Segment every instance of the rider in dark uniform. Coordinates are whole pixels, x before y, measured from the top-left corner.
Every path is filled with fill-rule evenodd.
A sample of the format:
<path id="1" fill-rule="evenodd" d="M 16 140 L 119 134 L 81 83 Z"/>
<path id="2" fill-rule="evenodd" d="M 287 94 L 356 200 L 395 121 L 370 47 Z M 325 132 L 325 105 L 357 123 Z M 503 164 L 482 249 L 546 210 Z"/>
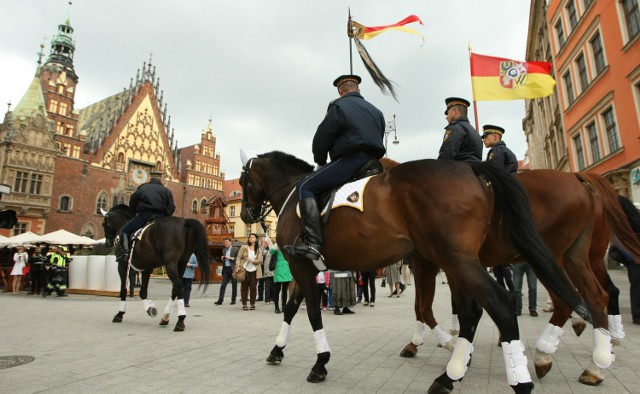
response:
<path id="1" fill-rule="evenodd" d="M 502 137 L 505 131 L 502 127 L 491 125 L 484 125 L 482 139 L 486 148 L 490 148 L 486 160 L 495 163 L 506 171 L 512 174 L 516 173 L 518 169 L 518 162 L 515 155 L 506 145 L 502 140 Z"/>
<path id="2" fill-rule="evenodd" d="M 314 172 L 297 185 L 304 235 L 304 244 L 285 246 L 287 252 L 302 255 L 312 260 L 320 259 L 323 242 L 322 224 L 316 199 L 318 194 L 349 181 L 365 165 L 372 160 L 381 158 L 386 153 L 383 141 L 385 122 L 382 112 L 363 98 L 359 91 L 360 77 L 356 75 L 341 75 L 332 84 L 337 87 L 340 97 L 330 103 L 325 117 L 317 129 L 312 146 L 314 161 L 318 166 Z M 327 154 L 332 161 L 327 165 Z"/>
<path id="3" fill-rule="evenodd" d="M 445 159 L 466 162 L 480 162 L 482 159 L 482 141 L 479 134 L 476 130 L 469 122 L 467 115 L 467 110 L 470 104 L 467 100 L 455 97 L 445 98 L 446 107 L 445 114 L 449 123 L 446 129 L 442 144 L 439 153 L 438 159 Z"/>
<path id="4" fill-rule="evenodd" d="M 121 248 L 117 258 L 119 262 L 124 262 L 128 261 L 130 235 L 141 228 L 155 216 L 171 216 L 175 210 L 175 206 L 172 192 L 161 183 L 161 179 L 162 173 L 151 172 L 151 180 L 147 183 L 142 185 L 132 194 L 129 204 L 130 208 L 136 212 L 135 216 L 120 229 L 120 242 Z"/>

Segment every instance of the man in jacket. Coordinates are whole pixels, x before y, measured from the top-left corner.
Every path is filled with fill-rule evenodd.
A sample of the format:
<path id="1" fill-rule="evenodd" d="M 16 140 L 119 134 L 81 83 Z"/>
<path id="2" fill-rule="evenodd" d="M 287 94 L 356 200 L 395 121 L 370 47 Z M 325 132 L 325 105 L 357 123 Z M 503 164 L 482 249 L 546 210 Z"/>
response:
<path id="1" fill-rule="evenodd" d="M 129 254 L 129 239 L 131 234 L 141 228 L 153 218 L 159 216 L 170 216 L 175 212 L 175 207 L 172 192 L 161 183 L 161 179 L 162 173 L 151 172 L 151 180 L 147 183 L 139 186 L 130 198 L 129 207 L 136 212 L 136 216 L 123 226 L 120 231 L 120 250 L 117 258 L 118 262 L 127 262 Z"/>
<path id="2" fill-rule="evenodd" d="M 513 175 L 518 171 L 518 162 L 515 155 L 506 145 L 501 139 L 505 132 L 504 128 L 493 125 L 483 125 L 483 131 L 482 140 L 485 146 L 490 149 L 487 155 L 487 160 L 494 163 Z"/>
<path id="3" fill-rule="evenodd" d="M 482 159 L 482 141 L 479 134 L 476 130 L 469 122 L 467 115 L 467 111 L 470 104 L 467 100 L 456 97 L 450 97 L 445 99 L 446 107 L 445 113 L 448 123 L 439 153 L 438 159 L 455 160 L 469 163 L 474 162 L 480 162 Z"/>
<path id="4" fill-rule="evenodd" d="M 230 305 L 234 305 L 236 303 L 237 291 L 237 281 L 232 276 L 235 266 L 235 261 L 240 247 L 234 247 L 231 238 L 226 238 L 224 241 L 224 246 L 221 258 L 223 264 L 222 269 L 222 282 L 220 288 L 218 300 L 213 304 L 218 305 L 222 305 L 227 284 L 231 281 L 232 291 L 231 301 Z"/>
<path id="5" fill-rule="evenodd" d="M 321 256 L 323 241 L 323 231 L 316 198 L 318 194 L 349 181 L 365 165 L 372 160 L 381 158 L 386 151 L 383 141 L 385 123 L 383 113 L 360 96 L 359 85 L 362 79 L 356 75 L 342 75 L 332 83 L 338 90 L 340 97 L 330 103 L 325 117 L 318 127 L 313 140 L 312 149 L 315 162 L 318 166 L 316 171 L 302 181 L 297 188 L 304 235 L 303 244 L 285 246 L 289 253 L 301 255 L 312 260 L 318 260 Z M 327 156 L 332 160 L 327 165 Z"/>

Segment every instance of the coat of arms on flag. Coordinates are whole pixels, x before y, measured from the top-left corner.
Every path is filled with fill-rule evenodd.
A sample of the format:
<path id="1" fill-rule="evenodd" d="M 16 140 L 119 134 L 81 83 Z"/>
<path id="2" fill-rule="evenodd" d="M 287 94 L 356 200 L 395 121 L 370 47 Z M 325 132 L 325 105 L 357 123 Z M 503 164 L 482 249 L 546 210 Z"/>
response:
<path id="1" fill-rule="evenodd" d="M 500 83 L 503 87 L 512 89 L 522 85 L 526 84 L 527 76 L 528 72 L 526 62 L 510 61 L 501 61 L 500 64 Z"/>

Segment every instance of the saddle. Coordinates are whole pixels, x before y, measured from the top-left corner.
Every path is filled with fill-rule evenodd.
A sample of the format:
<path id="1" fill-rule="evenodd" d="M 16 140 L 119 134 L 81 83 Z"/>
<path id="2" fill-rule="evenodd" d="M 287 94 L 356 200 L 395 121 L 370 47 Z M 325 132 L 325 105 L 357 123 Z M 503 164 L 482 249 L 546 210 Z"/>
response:
<path id="1" fill-rule="evenodd" d="M 153 215 L 150 219 L 143 227 L 135 231 L 131 236 L 130 248 L 129 255 L 129 266 L 133 269 L 138 272 L 142 271 L 134 266 L 132 263 L 132 258 L 135 247 L 136 248 L 138 241 L 140 241 L 145 231 L 154 224 L 156 219 L 163 216 L 159 215 Z"/>
<path id="2" fill-rule="evenodd" d="M 328 221 L 333 203 L 335 199 L 337 191 L 341 189 L 344 185 L 379 174 L 383 172 L 383 167 L 379 160 L 375 159 L 365 164 L 354 176 L 354 177 L 344 184 L 324 192 L 320 193 L 317 197 L 318 206 L 327 208 L 322 212 L 324 215 L 323 220 L 324 224 Z"/>

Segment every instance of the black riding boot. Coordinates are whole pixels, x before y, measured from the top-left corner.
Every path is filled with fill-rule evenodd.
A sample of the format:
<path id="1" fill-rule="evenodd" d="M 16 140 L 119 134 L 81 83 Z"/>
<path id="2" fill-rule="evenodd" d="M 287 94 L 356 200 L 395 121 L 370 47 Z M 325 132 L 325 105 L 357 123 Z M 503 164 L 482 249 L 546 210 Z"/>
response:
<path id="1" fill-rule="evenodd" d="M 120 263 L 128 263 L 129 253 L 129 241 L 127 236 L 123 237 L 121 236 L 119 241 L 120 243 L 120 247 L 117 253 L 117 255 L 116 260 Z"/>
<path id="2" fill-rule="evenodd" d="M 322 222 L 318 208 L 316 199 L 312 197 L 305 198 L 300 201 L 300 211 L 302 219 L 304 238 L 304 244 L 290 245 L 284 246 L 289 253 L 301 255 L 311 260 L 318 260 L 321 256 L 321 250 L 323 243 L 323 231 Z"/>

